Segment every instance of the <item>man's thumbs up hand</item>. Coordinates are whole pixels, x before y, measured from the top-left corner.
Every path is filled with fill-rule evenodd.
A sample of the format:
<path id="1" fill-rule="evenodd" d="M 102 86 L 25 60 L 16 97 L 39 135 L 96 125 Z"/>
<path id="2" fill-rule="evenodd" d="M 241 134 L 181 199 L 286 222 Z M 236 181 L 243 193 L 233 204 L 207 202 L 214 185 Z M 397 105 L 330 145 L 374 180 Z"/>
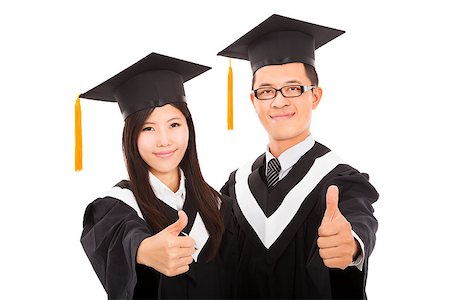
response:
<path id="1" fill-rule="evenodd" d="M 352 229 L 351 225 L 339 210 L 339 190 L 337 186 L 333 185 L 328 187 L 326 195 L 326 209 L 321 224 L 318 231 L 319 237 L 317 241 L 319 249 L 319 253 L 324 262 L 327 267 L 344 269 L 350 265 L 353 261 L 355 256 L 359 253 L 359 246 L 352 234 Z"/>

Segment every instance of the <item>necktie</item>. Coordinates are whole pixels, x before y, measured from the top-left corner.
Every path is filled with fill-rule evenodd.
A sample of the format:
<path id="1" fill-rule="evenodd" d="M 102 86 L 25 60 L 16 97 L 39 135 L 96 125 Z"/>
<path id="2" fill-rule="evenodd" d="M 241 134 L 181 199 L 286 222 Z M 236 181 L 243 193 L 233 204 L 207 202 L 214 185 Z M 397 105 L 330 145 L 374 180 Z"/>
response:
<path id="1" fill-rule="evenodd" d="M 268 162 L 267 179 L 267 185 L 269 188 L 273 186 L 278 182 L 279 178 L 279 173 L 281 169 L 281 166 L 278 160 L 279 159 L 273 158 Z"/>

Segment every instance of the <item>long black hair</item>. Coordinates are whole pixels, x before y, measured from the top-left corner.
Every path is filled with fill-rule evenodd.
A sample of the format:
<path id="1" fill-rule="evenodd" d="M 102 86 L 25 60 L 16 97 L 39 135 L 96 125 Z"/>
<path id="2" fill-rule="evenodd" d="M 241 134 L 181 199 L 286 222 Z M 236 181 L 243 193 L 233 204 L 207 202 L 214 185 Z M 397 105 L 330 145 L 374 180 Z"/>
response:
<path id="1" fill-rule="evenodd" d="M 149 180 L 149 166 L 141 157 L 138 150 L 137 141 L 139 135 L 148 116 L 153 112 L 154 108 L 150 108 L 133 113 L 126 118 L 123 132 L 122 143 L 123 151 L 130 180 L 131 188 L 139 206 L 142 211 L 144 218 L 151 228 L 157 232 L 170 225 L 168 217 L 161 213 L 163 211 L 161 202 L 157 199 L 151 187 Z M 224 229 L 223 219 L 219 209 L 220 198 L 219 193 L 206 183 L 201 172 L 197 154 L 194 125 L 186 103 L 172 103 L 169 104 L 180 110 L 186 118 L 189 131 L 189 137 L 187 149 L 180 163 L 180 166 L 184 173 L 186 179 L 185 183 L 191 197 L 186 201 L 195 201 L 202 219 L 210 236 L 211 247 L 212 251 L 208 254 L 208 260 L 213 259 L 220 245 Z"/>

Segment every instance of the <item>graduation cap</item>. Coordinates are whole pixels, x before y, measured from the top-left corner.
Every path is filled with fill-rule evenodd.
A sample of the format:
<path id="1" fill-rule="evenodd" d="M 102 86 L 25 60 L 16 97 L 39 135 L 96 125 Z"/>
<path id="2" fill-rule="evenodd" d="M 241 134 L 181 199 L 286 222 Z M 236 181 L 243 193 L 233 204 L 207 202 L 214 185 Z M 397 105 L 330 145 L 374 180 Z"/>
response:
<path id="1" fill-rule="evenodd" d="M 229 46 L 218 53 L 218 55 L 240 59 L 249 60 L 254 74 L 261 67 L 269 65 L 277 65 L 294 62 L 299 62 L 308 64 L 314 67 L 315 60 L 314 51 L 320 47 L 344 33 L 344 31 L 310 23 L 278 15 L 274 14 L 251 30 Z"/>
<path id="2" fill-rule="evenodd" d="M 124 119 L 135 112 L 149 108 L 162 106 L 171 103 L 186 101 L 183 83 L 207 71 L 210 67 L 205 66 L 156 53 L 151 53 L 134 64 L 102 83 L 88 91 L 80 95 L 76 102 L 75 109 L 75 135 L 76 139 L 75 148 L 75 170 L 82 170 L 81 117 L 80 98 L 112 102 L 118 102 L 121 111 Z"/>

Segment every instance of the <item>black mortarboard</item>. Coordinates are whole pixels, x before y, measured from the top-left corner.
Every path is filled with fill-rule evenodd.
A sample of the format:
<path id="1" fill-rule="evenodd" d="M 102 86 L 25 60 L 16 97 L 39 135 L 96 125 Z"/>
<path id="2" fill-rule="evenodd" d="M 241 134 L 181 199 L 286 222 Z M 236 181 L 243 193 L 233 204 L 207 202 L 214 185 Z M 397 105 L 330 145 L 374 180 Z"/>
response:
<path id="1" fill-rule="evenodd" d="M 183 83 L 197 76 L 210 69 L 209 67 L 174 58 L 155 53 L 152 53 L 89 91 L 80 95 L 81 98 L 105 101 L 118 102 L 120 108 L 124 119 L 131 114 L 137 111 L 148 108 L 162 106 L 169 103 L 178 102 L 185 102 L 185 95 Z"/>
<path id="2" fill-rule="evenodd" d="M 201 74 L 210 69 L 209 67 L 174 58 L 155 53 L 152 53 L 94 88 L 80 95 L 79 98 L 83 98 L 103 101 L 118 102 L 121 111 L 124 119 L 134 112 L 149 108 L 162 106 L 166 104 L 177 102 L 185 102 L 184 82 L 185 82 Z M 75 171 L 82 170 L 81 106 L 78 98 L 75 105 Z"/>
<path id="3" fill-rule="evenodd" d="M 226 48 L 217 54 L 219 55 L 234 58 L 249 60 L 254 74 L 261 67 L 269 65 L 276 65 L 294 62 L 302 62 L 314 66 L 315 59 L 314 51 L 323 45 L 344 33 L 344 31 L 301 21 L 294 19 L 274 14 Z"/>

